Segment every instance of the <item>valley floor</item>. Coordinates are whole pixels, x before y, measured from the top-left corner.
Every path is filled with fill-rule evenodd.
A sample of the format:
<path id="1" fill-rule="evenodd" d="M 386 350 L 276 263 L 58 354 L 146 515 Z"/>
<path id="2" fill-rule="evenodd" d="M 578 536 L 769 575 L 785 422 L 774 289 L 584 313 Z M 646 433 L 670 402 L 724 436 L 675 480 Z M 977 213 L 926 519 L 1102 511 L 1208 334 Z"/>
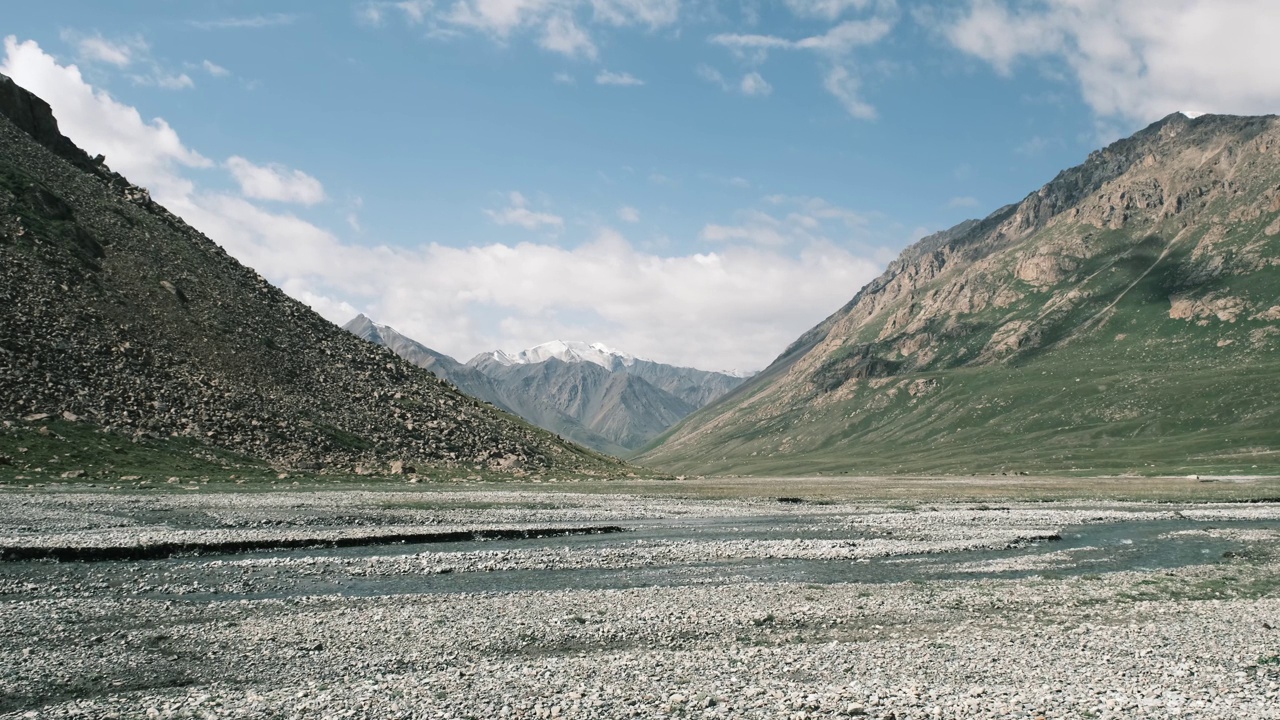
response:
<path id="1" fill-rule="evenodd" d="M 1275 491 L 1273 479 L 1219 482 L 1003 479 L 960 485 L 950 480 L 906 481 L 809 480 L 636 483 L 626 487 L 443 486 L 335 491 L 214 492 L 208 491 L 101 492 L 72 487 L 0 491 L 0 557 L 87 557 L 114 548 L 130 559 L 92 562 L 0 559 L 0 717 L 744 718 L 1131 718 L 1135 717 L 1280 718 L 1280 503 L 1260 501 Z M 298 548 L 227 553 L 232 540 L 257 548 L 291 545 Z M 1180 498 L 1166 503 L 1134 500 L 1157 495 Z"/>

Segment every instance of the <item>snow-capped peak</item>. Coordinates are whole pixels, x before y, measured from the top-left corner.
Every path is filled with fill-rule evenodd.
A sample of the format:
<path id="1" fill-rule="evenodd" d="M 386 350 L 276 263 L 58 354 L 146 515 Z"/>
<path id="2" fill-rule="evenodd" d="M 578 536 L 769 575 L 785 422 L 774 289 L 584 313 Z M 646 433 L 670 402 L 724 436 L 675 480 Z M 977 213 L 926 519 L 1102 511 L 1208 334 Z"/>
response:
<path id="1" fill-rule="evenodd" d="M 504 365 L 531 364 L 545 362 L 553 358 L 569 363 L 578 362 L 591 362 L 612 371 L 618 366 L 629 366 L 639 359 L 644 359 L 608 347 L 600 343 L 555 340 L 512 354 L 500 350 L 492 353 L 492 359 Z"/>
<path id="2" fill-rule="evenodd" d="M 1196 111 L 1182 110 L 1178 112 L 1187 118 L 1193 120 L 1206 114 L 1207 113 L 1200 111 Z"/>

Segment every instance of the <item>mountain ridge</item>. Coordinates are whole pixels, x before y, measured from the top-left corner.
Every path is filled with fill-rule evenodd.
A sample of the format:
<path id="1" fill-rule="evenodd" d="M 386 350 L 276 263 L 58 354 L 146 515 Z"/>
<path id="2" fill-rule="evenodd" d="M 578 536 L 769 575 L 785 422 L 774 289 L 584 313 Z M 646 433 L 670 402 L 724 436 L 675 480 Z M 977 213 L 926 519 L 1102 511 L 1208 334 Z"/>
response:
<path id="1" fill-rule="evenodd" d="M 585 446 L 619 457 L 627 456 L 691 412 L 739 384 L 742 379 L 720 373 L 658 363 L 612 349 L 600 343 L 553 341 L 516 353 L 497 351 L 477 354 L 465 365 L 361 314 L 342 327 L 371 342 L 388 346 L 411 362 L 425 368 L 467 393 Z"/>
<path id="2" fill-rule="evenodd" d="M 678 472 L 778 472 L 791 471 L 976 471 L 1016 462 L 1046 472 L 1085 466 L 1086 426 L 1106 435 L 1123 428 L 1156 435 L 1155 446 L 1185 436 L 1202 459 L 1166 453 L 1161 463 L 1138 459 L 1148 447 L 1113 437 L 1095 470 L 1146 471 L 1155 464 L 1174 468 L 1231 465 L 1233 461 L 1204 443 L 1219 434 L 1208 419 L 1232 417 L 1261 448 L 1243 468 L 1273 462 L 1280 439 L 1256 418 L 1272 416 L 1257 398 L 1242 398 L 1237 408 L 1206 399 L 1197 412 L 1158 382 L 1161 376 L 1235 398 L 1241 367 L 1271 377 L 1275 370 L 1265 350 L 1273 346 L 1280 260 L 1280 128 L 1275 117 L 1204 116 L 1193 119 L 1177 113 L 1093 153 L 1017 203 L 918 241 L 837 311 L 799 338 L 759 375 L 687 419 L 646 447 L 636 460 Z M 1081 394 L 1079 411 L 1043 407 L 1038 379 L 1028 374 L 1038 364 L 1047 378 L 1059 372 L 1075 375 L 1086 362 L 1084 376 L 1106 376 L 1097 386 L 1125 386 L 1138 394 L 1137 409 L 1109 393 Z M 1033 427 L 1066 448 L 1054 458 L 971 432 L 975 420 L 1006 429 L 1011 439 Z M 1006 407 L 1007 419 L 971 412 L 973 407 Z M 1157 360 L 1170 369 L 1151 368 L 1148 381 L 1135 369 Z M 1068 388 L 1053 384 L 1066 403 L 1077 401 Z M 1207 365 L 1223 373 L 1219 380 L 1198 370 Z M 1214 354 L 1233 358 L 1219 369 Z M 993 457 L 980 457 L 985 443 Z"/>
<path id="3" fill-rule="evenodd" d="M 475 468 L 538 473 L 554 470 L 615 472 L 619 463 L 574 446 L 452 390 L 431 375 L 344 332 L 230 257 L 223 249 L 151 199 L 149 193 L 106 167 L 104 157 L 91 158 L 61 134 L 48 104 L 0 74 L 0 346 L 0 409 L 9 417 L 0 434 L 26 432 L 27 424 L 52 417 L 97 428 L 123 444 L 115 450 L 127 454 L 128 440 L 162 443 L 175 439 L 197 448 L 231 452 L 278 467 L 373 472 L 412 466 Z"/>

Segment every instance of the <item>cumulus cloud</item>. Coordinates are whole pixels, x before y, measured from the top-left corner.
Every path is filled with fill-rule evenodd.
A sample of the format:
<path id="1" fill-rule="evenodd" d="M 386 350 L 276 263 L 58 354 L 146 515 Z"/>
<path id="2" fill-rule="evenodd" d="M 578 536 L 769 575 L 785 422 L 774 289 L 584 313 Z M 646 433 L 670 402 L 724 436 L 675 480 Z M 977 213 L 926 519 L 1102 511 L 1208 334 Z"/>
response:
<path id="1" fill-rule="evenodd" d="M 619 219 L 625 222 L 632 223 L 636 223 L 640 221 L 640 213 L 636 208 L 629 206 L 625 206 L 619 209 L 618 214 Z"/>
<path id="2" fill-rule="evenodd" d="M 287 168 L 278 164 L 257 165 L 240 156 L 232 156 L 226 161 L 225 165 L 239 185 L 242 194 L 250 198 L 308 205 L 314 205 L 324 201 L 326 197 L 322 184 L 315 178 L 299 170 Z"/>
<path id="3" fill-rule="evenodd" d="M 664 361 L 710 368 L 762 368 L 801 332 L 843 303 L 879 270 L 876 265 L 831 245 L 813 245 L 794 257 L 752 247 L 736 246 L 717 252 L 667 258 L 638 250 L 616 230 L 603 228 L 594 241 L 573 250 L 535 243 L 458 248 L 431 245 L 415 251 L 393 251 L 395 271 L 378 274 L 377 282 L 386 283 L 385 291 L 357 303 L 367 312 L 428 344 L 464 358 L 489 349 L 529 347 L 554 336 L 598 340 Z M 483 324 L 476 320 L 482 315 L 493 319 Z"/>
<path id="4" fill-rule="evenodd" d="M 521 193 L 512 191 L 508 196 L 510 203 L 509 207 L 499 210 L 485 210 L 486 214 L 496 223 L 500 225 L 514 225 L 528 230 L 551 229 L 558 230 L 563 228 L 564 222 L 562 217 L 553 214 L 542 212 L 536 212 L 528 208 L 528 201 Z"/>
<path id="5" fill-rule="evenodd" d="M 606 70 L 602 70 L 596 75 L 595 82 L 600 85 L 621 86 L 636 86 L 645 85 L 644 81 L 628 73 L 622 72 L 614 72 Z"/>
<path id="6" fill-rule="evenodd" d="M 182 169 L 210 167 L 212 162 L 183 144 L 176 132 L 160 117 L 145 122 L 137 109 L 118 102 L 103 91 L 95 89 L 85 82 L 76 65 L 62 66 L 33 41 L 20 41 L 9 35 L 4 41 L 5 55 L 0 71 L 49 102 L 55 110 L 62 130 L 90 154 L 103 154 L 112 168 L 124 174 L 134 182 L 152 189 L 153 195 L 161 202 L 190 193 L 193 184 L 182 174 Z"/>
<path id="7" fill-rule="evenodd" d="M 137 110 L 86 84 L 75 66 L 63 66 L 33 43 L 7 38 L 1 71 L 50 102 L 65 133 L 91 153 L 105 152 L 115 169 L 149 188 L 158 200 L 227 249 L 229 253 L 334 322 L 345 322 L 359 310 L 390 324 L 430 346 L 464 359 L 488 349 L 527 347 L 557 336 L 600 341 L 666 362 L 710 368 L 759 368 L 771 361 L 792 339 L 843 303 L 880 270 L 880 263 L 854 254 L 826 238 L 836 226 L 856 224 L 857 214 L 817 199 L 776 197 L 766 201 L 787 212 L 775 221 L 792 233 L 788 253 L 748 242 L 726 242 L 711 252 L 669 257 L 641 250 L 615 228 L 599 227 L 589 242 L 571 249 L 539 242 L 458 247 L 434 243 L 413 247 L 368 246 L 352 242 L 293 213 L 265 208 L 250 197 L 202 189 L 184 173 L 213 164 L 185 145 L 163 120 L 144 121 Z M 561 227 L 563 219 L 529 210 L 527 198 L 513 192 L 508 209 L 493 212 L 494 219 L 531 222 L 535 228 Z"/>
<path id="8" fill-rule="evenodd" d="M 1021 60 L 1038 58 L 1060 60 L 1078 83 L 1083 98 L 1099 116 L 1138 122 L 1150 121 L 1185 108 L 1221 113 L 1260 114 L 1280 112 L 1280 74 L 1274 72 L 1276 27 L 1280 27 L 1280 5 L 1270 0 L 1126 0 L 1045 0 L 1013 4 L 998 0 L 972 0 L 964 11 L 942 23 L 942 30 L 954 46 L 991 64 L 996 71 L 1009 76 Z"/>

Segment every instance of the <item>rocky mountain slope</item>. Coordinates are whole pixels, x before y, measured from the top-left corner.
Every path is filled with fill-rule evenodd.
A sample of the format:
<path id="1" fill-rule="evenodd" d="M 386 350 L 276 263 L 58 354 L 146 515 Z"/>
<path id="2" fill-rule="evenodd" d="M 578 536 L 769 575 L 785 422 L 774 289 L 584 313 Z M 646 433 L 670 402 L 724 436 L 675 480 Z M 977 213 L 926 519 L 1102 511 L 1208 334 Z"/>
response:
<path id="1" fill-rule="evenodd" d="M 742 383 L 741 377 L 658 363 L 587 343 L 555 341 L 512 354 L 497 351 L 478 355 L 464 365 L 360 314 L 343 327 L 362 338 L 387 347 L 414 364 L 427 369 L 465 393 L 516 414 L 541 427 L 601 452 L 626 457 L 696 409 Z"/>
<path id="2" fill-rule="evenodd" d="M 842 308 L 797 340 L 764 372 L 682 422 L 636 461 L 683 472 L 805 473 L 810 472 L 1274 472 L 1280 469 L 1280 120 L 1275 117 L 1186 116 L 1175 114 L 1100 151 L 1018 203 L 919 241 Z"/>
<path id="3" fill-rule="evenodd" d="M 0 75 L 0 412 L 7 434 L 60 417 L 101 428 L 116 437 L 182 439 L 197 448 L 232 452 L 282 467 L 382 470 L 408 465 L 498 469 L 539 472 L 557 469 L 608 471 L 617 463 L 575 446 L 461 394 L 387 350 L 370 345 L 337 328 L 227 255 L 220 247 L 149 199 L 148 193 L 107 168 L 102 158 L 91 159 L 60 133 L 49 105 Z"/>

